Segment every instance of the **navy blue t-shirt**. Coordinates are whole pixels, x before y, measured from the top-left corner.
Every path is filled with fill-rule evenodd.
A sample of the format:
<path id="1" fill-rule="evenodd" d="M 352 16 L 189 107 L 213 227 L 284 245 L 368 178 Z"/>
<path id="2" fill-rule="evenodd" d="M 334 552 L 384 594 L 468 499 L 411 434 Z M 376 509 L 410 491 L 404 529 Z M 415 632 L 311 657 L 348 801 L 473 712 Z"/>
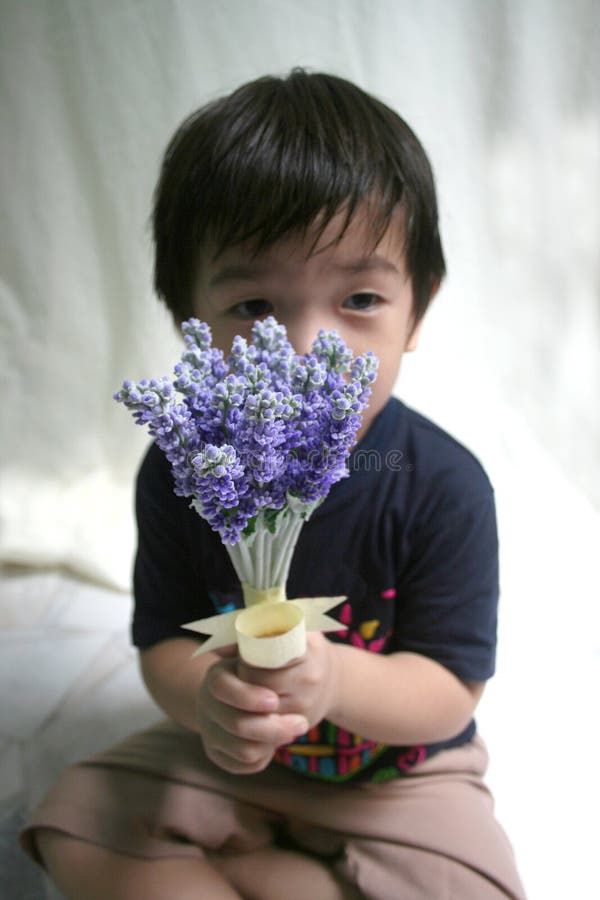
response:
<path id="1" fill-rule="evenodd" d="M 469 451 L 429 420 L 392 397 L 349 457 L 350 476 L 336 484 L 302 529 L 287 582 L 287 597 L 347 595 L 348 600 L 331 612 L 347 630 L 328 634 L 329 640 L 351 644 L 371 652 L 411 651 L 433 659 L 465 681 L 484 681 L 494 673 L 498 591 L 498 548 L 493 490 L 481 465 Z M 242 606 L 241 586 L 219 537 L 189 505 L 189 500 L 175 496 L 169 462 L 155 445 L 150 447 L 138 475 L 136 503 L 139 537 L 134 576 L 135 608 L 132 629 L 133 644 L 144 649 L 165 638 L 199 636 L 181 628 L 181 624 Z M 292 744 L 278 749 L 274 759 L 278 763 L 306 775 L 331 781 L 383 780 L 401 775 L 440 749 L 465 743 L 476 732 L 474 722 L 452 739 L 439 744 L 413 747 L 389 747 L 324 721 Z"/>

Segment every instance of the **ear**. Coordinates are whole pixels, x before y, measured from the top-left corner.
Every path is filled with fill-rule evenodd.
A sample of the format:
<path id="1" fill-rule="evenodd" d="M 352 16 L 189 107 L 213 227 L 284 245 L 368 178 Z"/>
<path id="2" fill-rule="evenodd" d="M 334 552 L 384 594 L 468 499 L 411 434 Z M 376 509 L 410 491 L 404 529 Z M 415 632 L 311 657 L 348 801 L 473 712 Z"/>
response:
<path id="1" fill-rule="evenodd" d="M 423 325 L 424 315 L 423 315 L 420 320 L 413 325 L 406 342 L 404 352 L 412 352 L 416 350 Z M 433 284 L 429 303 L 433 300 L 437 293 L 440 287 L 440 279 L 436 279 Z"/>
<path id="2" fill-rule="evenodd" d="M 419 339 L 423 324 L 424 319 L 422 317 L 421 320 L 414 325 L 408 336 L 404 351 L 406 353 L 415 351 L 417 348 Z"/>

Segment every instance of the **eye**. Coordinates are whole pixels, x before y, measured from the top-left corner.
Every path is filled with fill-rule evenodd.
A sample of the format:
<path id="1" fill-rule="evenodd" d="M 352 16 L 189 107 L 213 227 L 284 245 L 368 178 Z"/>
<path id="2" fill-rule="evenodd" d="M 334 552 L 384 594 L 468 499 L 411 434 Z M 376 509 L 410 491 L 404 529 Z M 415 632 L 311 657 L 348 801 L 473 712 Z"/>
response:
<path id="1" fill-rule="evenodd" d="M 344 300 L 343 307 L 354 311 L 369 311 L 375 308 L 381 302 L 381 298 L 377 295 L 372 293 L 357 293 L 351 295 Z"/>
<path id="2" fill-rule="evenodd" d="M 253 320 L 269 314 L 273 312 L 273 307 L 271 303 L 261 298 L 252 298 L 241 302 L 232 307 L 228 311 L 228 315 L 241 320 Z"/>

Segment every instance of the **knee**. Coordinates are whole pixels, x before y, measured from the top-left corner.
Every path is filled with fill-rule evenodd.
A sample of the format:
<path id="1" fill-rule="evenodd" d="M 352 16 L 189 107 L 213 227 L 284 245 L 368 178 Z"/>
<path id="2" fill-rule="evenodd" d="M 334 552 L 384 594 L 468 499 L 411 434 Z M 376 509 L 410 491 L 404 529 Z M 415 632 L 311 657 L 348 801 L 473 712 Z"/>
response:
<path id="1" fill-rule="evenodd" d="M 48 868 L 49 862 L 56 855 L 60 856 L 60 847 L 69 843 L 68 837 L 63 833 L 53 829 L 43 828 L 39 828 L 35 833 L 34 841 L 36 846 L 39 858 L 46 868 Z"/>
<path id="2" fill-rule="evenodd" d="M 42 828 L 35 833 L 35 842 L 40 859 L 47 871 L 53 879 L 65 869 L 73 872 L 88 865 L 95 849 L 93 845 L 54 829 Z"/>

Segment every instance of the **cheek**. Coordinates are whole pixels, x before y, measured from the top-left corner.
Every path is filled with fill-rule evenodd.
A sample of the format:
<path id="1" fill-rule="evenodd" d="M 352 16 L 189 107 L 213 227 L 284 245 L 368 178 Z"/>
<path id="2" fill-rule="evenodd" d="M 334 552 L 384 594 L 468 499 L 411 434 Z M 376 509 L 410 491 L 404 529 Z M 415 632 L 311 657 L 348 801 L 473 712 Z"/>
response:
<path id="1" fill-rule="evenodd" d="M 386 393 L 388 397 L 392 391 L 400 370 L 402 358 L 402 348 L 399 346 L 381 348 L 379 353 L 375 353 L 379 358 L 379 365 L 377 378 L 373 387 L 373 392 L 380 396 Z"/>
<path id="2" fill-rule="evenodd" d="M 394 373 L 387 369 L 384 369 L 383 373 L 379 374 L 373 385 L 367 408 L 363 414 L 362 423 L 359 433 L 359 438 L 363 435 L 379 412 L 384 408 L 392 393 L 396 378 Z"/>
<path id="3" fill-rule="evenodd" d="M 378 376 L 373 385 L 368 407 L 363 417 L 363 424 L 361 432 L 365 430 L 375 417 L 383 408 L 392 394 L 399 374 L 402 357 L 402 347 L 388 348 L 379 348 L 374 351 L 379 360 Z"/>

